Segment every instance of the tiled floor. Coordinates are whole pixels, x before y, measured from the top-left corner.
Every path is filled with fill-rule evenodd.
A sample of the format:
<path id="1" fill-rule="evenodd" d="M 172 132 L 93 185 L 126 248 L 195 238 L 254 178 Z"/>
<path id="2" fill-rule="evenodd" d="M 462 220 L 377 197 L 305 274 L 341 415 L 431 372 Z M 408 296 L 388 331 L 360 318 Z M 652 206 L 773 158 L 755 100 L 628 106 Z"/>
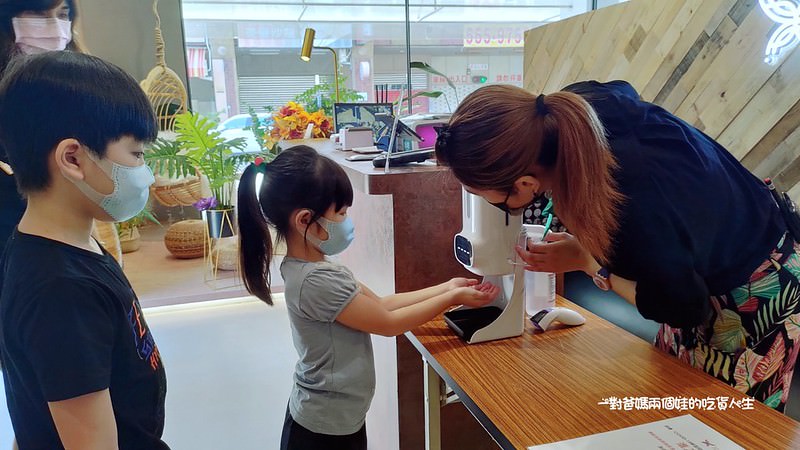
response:
<path id="1" fill-rule="evenodd" d="M 279 442 L 296 354 L 292 344 L 287 314 L 281 297 L 273 308 L 250 298 L 173 307 L 165 307 L 145 310 L 145 314 L 165 362 L 168 378 L 165 439 L 174 450 L 277 449 Z M 10 450 L 12 431 L 0 382 L 0 450 Z"/>

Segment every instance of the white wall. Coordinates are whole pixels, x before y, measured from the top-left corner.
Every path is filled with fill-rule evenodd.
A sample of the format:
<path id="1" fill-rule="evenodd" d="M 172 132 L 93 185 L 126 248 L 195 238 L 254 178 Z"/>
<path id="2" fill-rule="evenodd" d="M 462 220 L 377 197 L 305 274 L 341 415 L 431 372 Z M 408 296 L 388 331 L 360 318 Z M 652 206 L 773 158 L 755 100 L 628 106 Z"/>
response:
<path id="1" fill-rule="evenodd" d="M 154 35 L 155 21 L 152 9 L 153 4 L 152 0 L 78 0 L 83 42 L 91 54 L 98 56 L 120 66 L 138 80 L 142 81 L 156 64 Z M 166 58 L 167 66 L 174 70 L 186 85 L 186 67 L 179 0 L 160 0 L 158 9 L 161 19 L 161 27 L 166 44 Z"/>

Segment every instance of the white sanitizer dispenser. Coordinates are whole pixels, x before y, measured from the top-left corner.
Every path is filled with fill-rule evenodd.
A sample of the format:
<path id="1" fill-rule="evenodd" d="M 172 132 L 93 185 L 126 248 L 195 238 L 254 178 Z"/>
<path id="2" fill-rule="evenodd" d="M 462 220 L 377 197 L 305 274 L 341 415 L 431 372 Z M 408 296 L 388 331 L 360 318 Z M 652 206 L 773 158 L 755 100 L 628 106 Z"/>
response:
<path id="1" fill-rule="evenodd" d="M 515 256 L 514 247 L 525 239 L 521 216 L 509 216 L 480 197 L 462 190 L 462 215 L 463 229 L 454 237 L 454 248 L 456 259 L 470 271 L 501 288 L 501 292 L 497 299 L 490 305 L 478 308 L 471 308 L 463 306 L 444 315 L 447 324 L 469 344 L 518 336 L 523 333 L 525 317 L 524 286 L 524 265 L 511 263 Z"/>

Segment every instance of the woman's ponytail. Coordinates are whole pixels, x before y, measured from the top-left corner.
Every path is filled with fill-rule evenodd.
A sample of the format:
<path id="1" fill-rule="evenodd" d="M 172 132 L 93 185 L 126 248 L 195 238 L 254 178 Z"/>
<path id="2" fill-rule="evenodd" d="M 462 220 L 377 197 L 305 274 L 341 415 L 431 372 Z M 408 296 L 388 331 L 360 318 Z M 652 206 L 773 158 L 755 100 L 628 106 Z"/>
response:
<path id="1" fill-rule="evenodd" d="M 261 207 L 256 190 L 256 179 L 260 169 L 256 164 L 251 164 L 243 171 L 238 190 L 238 222 L 240 242 L 239 254 L 243 281 L 248 292 L 272 306 L 270 267 L 274 247 L 268 224 Z"/>
<path id="2" fill-rule="evenodd" d="M 579 95 L 563 91 L 547 95 L 543 100 L 548 112 L 542 119 L 544 123 L 543 141 L 555 144 L 555 156 L 552 167 L 553 195 L 556 214 L 587 250 L 604 264 L 609 262 L 613 247 L 613 240 L 619 225 L 619 211 L 625 197 L 619 193 L 614 176 L 617 163 L 609 148 L 603 126 L 592 107 Z"/>
<path id="3" fill-rule="evenodd" d="M 603 127 L 591 105 L 580 96 L 568 91 L 536 96 L 522 88 L 506 85 L 490 85 L 477 90 L 466 97 L 452 116 L 446 133 L 437 139 L 436 156 L 440 163 L 447 165 L 464 185 L 478 189 L 505 192 L 522 176 L 533 175 L 547 181 L 552 190 L 556 215 L 594 257 L 606 264 L 611 258 L 614 237 L 619 227 L 619 210 L 624 198 L 617 189 L 614 176 L 617 163 L 609 149 Z"/>

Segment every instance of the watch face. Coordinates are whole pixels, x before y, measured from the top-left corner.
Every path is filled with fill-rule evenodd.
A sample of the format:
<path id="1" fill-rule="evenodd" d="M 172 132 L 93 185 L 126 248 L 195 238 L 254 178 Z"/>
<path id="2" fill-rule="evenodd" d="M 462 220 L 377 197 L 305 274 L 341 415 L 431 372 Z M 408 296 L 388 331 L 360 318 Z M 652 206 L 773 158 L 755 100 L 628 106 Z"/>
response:
<path id="1" fill-rule="evenodd" d="M 596 274 L 593 278 L 594 284 L 600 289 L 606 291 L 608 291 L 610 287 L 608 282 L 609 281 L 597 275 Z"/>

